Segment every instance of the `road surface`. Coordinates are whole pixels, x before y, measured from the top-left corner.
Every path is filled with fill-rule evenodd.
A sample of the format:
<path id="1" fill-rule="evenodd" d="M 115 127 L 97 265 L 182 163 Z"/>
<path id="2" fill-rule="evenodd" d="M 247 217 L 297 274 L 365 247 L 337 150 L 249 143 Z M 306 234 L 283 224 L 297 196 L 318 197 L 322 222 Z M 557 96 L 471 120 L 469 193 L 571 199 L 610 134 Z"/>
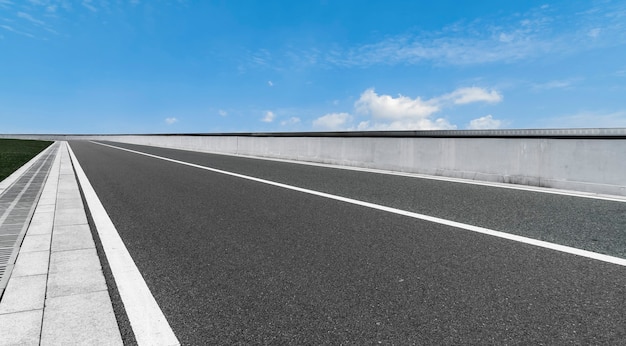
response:
<path id="1" fill-rule="evenodd" d="M 117 148 L 85 141 L 72 141 L 71 147 L 178 339 L 184 344 L 564 344 L 617 344 L 626 340 L 626 267 L 452 226 L 461 223 L 617 257 L 626 258 L 626 203 L 622 202 L 445 181 L 107 142 Z M 451 222 L 433 222 L 370 207 L 368 203 Z M 211 171 L 119 149 L 124 148 L 219 170 Z"/>

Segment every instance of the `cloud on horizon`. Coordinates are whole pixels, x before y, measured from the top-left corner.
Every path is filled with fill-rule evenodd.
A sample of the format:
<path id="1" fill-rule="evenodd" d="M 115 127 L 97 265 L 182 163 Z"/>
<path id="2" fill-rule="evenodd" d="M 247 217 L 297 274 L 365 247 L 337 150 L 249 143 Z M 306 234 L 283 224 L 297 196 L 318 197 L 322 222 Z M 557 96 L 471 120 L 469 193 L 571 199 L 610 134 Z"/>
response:
<path id="1" fill-rule="evenodd" d="M 503 121 L 494 119 L 492 115 L 486 115 L 488 116 L 481 117 L 470 121 L 469 126 L 468 124 L 467 129 L 474 130 L 494 129 L 498 129 L 502 127 Z"/>
<path id="2" fill-rule="evenodd" d="M 346 113 L 330 113 L 313 120 L 313 127 L 317 129 L 325 130 L 330 131 L 334 131 L 345 130 L 348 125 L 352 120 L 353 118 L 350 114 Z"/>
<path id="3" fill-rule="evenodd" d="M 357 116 L 370 118 L 354 124 L 355 116 L 346 112 L 327 114 L 318 118 L 313 121 L 313 128 L 333 131 L 346 130 L 433 130 L 456 129 L 457 125 L 450 123 L 446 118 L 435 118 L 434 115 L 443 109 L 455 105 L 463 105 L 476 102 L 495 103 L 502 101 L 503 97 L 498 91 L 485 89 L 477 87 L 467 87 L 458 89 L 450 93 L 426 100 L 419 97 L 413 98 L 401 95 L 394 97 L 389 95 L 379 94 L 372 88 L 365 90 L 354 104 L 354 112 Z M 490 115 L 472 120 L 469 125 L 478 128 L 498 128 L 503 125 L 502 121 L 495 119 Z"/>

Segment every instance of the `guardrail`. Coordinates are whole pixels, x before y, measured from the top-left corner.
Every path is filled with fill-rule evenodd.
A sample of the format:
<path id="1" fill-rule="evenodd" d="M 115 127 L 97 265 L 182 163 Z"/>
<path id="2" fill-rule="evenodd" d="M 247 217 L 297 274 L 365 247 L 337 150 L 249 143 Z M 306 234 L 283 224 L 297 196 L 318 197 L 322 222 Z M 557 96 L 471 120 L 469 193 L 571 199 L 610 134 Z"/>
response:
<path id="1" fill-rule="evenodd" d="M 603 194 L 626 196 L 626 128 L 608 129 L 568 129 L 413 131 L 258 133 L 169 134 L 61 135 L 56 134 L 18 135 L 0 135 L 0 137 L 64 140 L 105 140 L 207 152 L 257 156 L 372 168 L 478 180 L 547 187 Z"/>

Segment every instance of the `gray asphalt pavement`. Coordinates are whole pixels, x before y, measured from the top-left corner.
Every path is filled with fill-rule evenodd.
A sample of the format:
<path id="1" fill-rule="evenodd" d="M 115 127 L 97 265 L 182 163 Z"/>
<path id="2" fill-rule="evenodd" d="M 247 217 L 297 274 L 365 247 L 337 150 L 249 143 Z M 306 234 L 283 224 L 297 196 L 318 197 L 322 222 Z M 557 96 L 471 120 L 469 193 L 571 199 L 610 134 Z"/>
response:
<path id="1" fill-rule="evenodd" d="M 626 268 L 620 266 L 427 222 L 130 153 L 87 142 L 71 142 L 72 148 L 179 340 L 185 344 L 613 344 L 626 343 Z M 463 184 L 121 144 L 114 144 L 144 152 L 311 189 L 626 258 L 626 203 L 614 202 Z"/>

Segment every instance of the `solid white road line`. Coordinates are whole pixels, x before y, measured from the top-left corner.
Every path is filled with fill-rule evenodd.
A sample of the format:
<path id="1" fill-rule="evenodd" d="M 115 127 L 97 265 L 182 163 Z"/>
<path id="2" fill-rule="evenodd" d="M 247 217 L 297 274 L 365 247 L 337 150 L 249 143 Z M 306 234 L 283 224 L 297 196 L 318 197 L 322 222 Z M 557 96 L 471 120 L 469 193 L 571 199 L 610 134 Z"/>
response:
<path id="1" fill-rule="evenodd" d="M 68 143 L 68 148 L 76 173 L 94 222 L 118 289 L 121 298 L 136 339 L 139 345 L 179 345 L 179 342 L 140 273 L 98 197 L 95 192 L 71 148 Z"/>
<path id="2" fill-rule="evenodd" d="M 138 151 L 101 143 L 93 142 L 93 143 L 104 146 L 141 155 L 209 171 L 279 187 L 331 199 L 375 209 L 414 218 L 475 232 L 519 242 L 553 250 L 576 255 L 619 265 L 626 266 L 626 259 L 611 256 L 571 247 L 534 239 L 489 229 L 444 219 L 398 209 L 335 195 L 276 182 L 217 169 L 159 156 Z"/>

